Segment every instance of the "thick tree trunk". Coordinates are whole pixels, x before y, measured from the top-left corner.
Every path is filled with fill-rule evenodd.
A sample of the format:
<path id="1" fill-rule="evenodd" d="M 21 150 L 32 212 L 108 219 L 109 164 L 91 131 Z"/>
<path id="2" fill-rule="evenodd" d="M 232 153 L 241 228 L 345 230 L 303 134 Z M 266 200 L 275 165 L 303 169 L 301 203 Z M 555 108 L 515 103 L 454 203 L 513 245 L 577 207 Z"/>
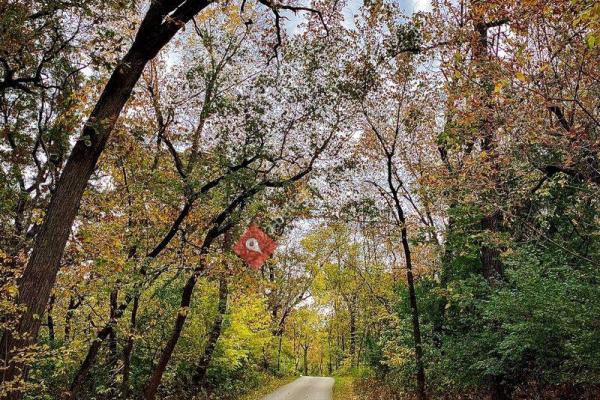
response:
<path id="1" fill-rule="evenodd" d="M 499 186 L 499 182 L 496 176 L 497 167 L 495 159 L 496 147 L 494 129 L 494 118 L 495 106 L 492 99 L 493 91 L 493 81 L 490 71 L 490 56 L 488 36 L 488 31 L 491 25 L 482 20 L 475 10 L 475 16 L 473 46 L 473 59 L 481 89 L 479 101 L 483 100 L 483 107 L 473 106 L 478 110 L 479 120 L 477 121 L 479 133 L 481 137 L 481 144 L 482 150 L 488 153 L 493 172 L 490 177 L 493 181 L 494 186 Z M 495 283 L 503 278 L 503 269 L 499 249 L 488 244 L 482 244 L 480 249 L 482 265 L 482 274 L 488 282 Z M 501 210 L 495 209 L 485 215 L 481 220 L 481 227 L 483 231 L 494 233 L 501 231 L 502 215 Z"/>
<path id="2" fill-rule="evenodd" d="M 495 192 L 501 193 L 501 181 L 498 175 L 499 166 L 496 160 L 497 156 L 494 115 L 496 107 L 493 100 L 493 79 L 490 64 L 492 60 L 490 50 L 490 46 L 488 38 L 488 30 L 494 26 L 499 26 L 507 22 L 501 20 L 491 23 L 485 20 L 483 13 L 473 6 L 474 31 L 473 36 L 473 61 L 475 65 L 476 76 L 480 89 L 478 102 L 483 102 L 483 108 L 475 103 L 474 108 L 479 114 L 478 127 L 482 150 L 488 154 L 487 158 L 491 168 L 488 175 Z M 481 265 L 482 276 L 492 285 L 502 281 L 503 277 L 503 265 L 501 259 L 500 248 L 484 240 L 480 247 Z M 502 211 L 495 206 L 480 219 L 480 225 L 482 232 L 493 235 L 501 231 L 503 219 Z M 503 400 L 508 399 L 506 387 L 503 383 L 501 376 L 493 376 L 490 393 L 493 400 Z M 498 203 L 493 199 L 489 202 L 493 205 Z"/>
<path id="3" fill-rule="evenodd" d="M 23 363 L 12 361 L 14 357 L 36 338 L 40 327 L 40 318 L 47 304 L 50 293 L 54 285 L 60 262 L 79 204 L 80 199 L 102 151 L 118 115 L 146 63 L 140 61 L 139 55 L 128 54 L 109 81 L 83 132 L 82 138 L 76 143 L 59 181 L 47 211 L 45 221 L 36 238 L 32 252 L 19 284 L 19 293 L 18 302 L 26 308 L 21 317 L 15 333 L 5 331 L 0 344 L 1 353 L 5 355 L 4 362 L 7 367 L 2 381 L 11 380 L 25 372 Z M 21 394 L 16 394 L 15 398 L 19 398 Z"/>
<path id="4" fill-rule="evenodd" d="M 487 281 L 492 283 L 501 281 L 504 275 L 503 266 L 501 259 L 500 250 L 496 247 L 485 244 L 481 246 L 482 274 Z M 502 214 L 498 209 L 497 211 L 482 218 L 481 227 L 484 232 L 487 231 L 493 234 L 500 231 L 502 222 Z"/>
<path id="5" fill-rule="evenodd" d="M 123 58 L 109 79 L 97 103 L 85 124 L 81 137 L 74 146 L 52 196 L 43 224 L 38 233 L 29 259 L 19 283 L 19 292 L 18 301 L 25 309 L 14 332 L 5 331 L 0 342 L 0 352 L 5 370 L 2 376 L 2 382 L 11 381 L 26 374 L 26 366 L 21 362 L 12 360 L 37 338 L 42 315 L 47 305 L 50 294 L 55 282 L 63 252 L 84 191 L 117 120 L 145 66 L 190 18 L 208 5 L 210 1 L 171 1 L 163 0 L 152 3 L 142 22 L 131 48 Z M 13 392 L 12 398 L 18 399 L 22 396 L 22 392 Z M 163 18 L 172 12 L 168 19 Z"/>
<path id="6" fill-rule="evenodd" d="M 219 281 L 219 298 L 217 311 L 209 337 L 203 355 L 197 365 L 193 379 L 193 384 L 197 386 L 204 387 L 206 383 L 206 374 L 211 362 L 219 338 L 220 338 L 222 331 L 222 323 L 227 309 L 228 289 L 228 285 L 226 277 L 222 276 Z"/>

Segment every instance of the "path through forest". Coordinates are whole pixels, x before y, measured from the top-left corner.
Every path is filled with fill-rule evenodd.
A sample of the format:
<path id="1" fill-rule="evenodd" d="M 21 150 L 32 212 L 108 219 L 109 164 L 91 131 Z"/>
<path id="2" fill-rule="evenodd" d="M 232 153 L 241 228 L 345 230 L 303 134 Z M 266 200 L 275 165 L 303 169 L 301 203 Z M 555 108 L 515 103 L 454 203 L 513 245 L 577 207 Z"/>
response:
<path id="1" fill-rule="evenodd" d="M 271 394 L 263 398 L 263 400 L 331 400 L 334 382 L 334 378 L 322 377 L 302 377 L 289 384 L 283 386 Z"/>

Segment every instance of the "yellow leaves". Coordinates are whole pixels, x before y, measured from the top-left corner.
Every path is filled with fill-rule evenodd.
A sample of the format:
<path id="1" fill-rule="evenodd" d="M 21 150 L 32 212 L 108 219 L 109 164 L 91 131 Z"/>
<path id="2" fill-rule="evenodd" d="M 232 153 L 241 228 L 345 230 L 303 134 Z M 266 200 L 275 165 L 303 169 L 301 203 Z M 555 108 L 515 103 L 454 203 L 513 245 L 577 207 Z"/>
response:
<path id="1" fill-rule="evenodd" d="M 501 92 L 504 86 L 504 82 L 502 81 L 500 81 L 496 83 L 494 87 L 494 93 L 497 94 Z"/>
<path id="2" fill-rule="evenodd" d="M 507 79 L 501 79 L 494 84 L 494 88 L 493 93 L 496 94 L 501 94 L 504 89 L 505 88 L 510 86 L 510 81 Z M 515 77 L 519 82 L 523 82 L 523 83 L 527 82 L 527 78 L 525 74 L 523 72 L 519 71 L 515 73 Z"/>
<path id="3" fill-rule="evenodd" d="M 19 291 L 17 286 L 15 284 L 11 284 L 9 285 L 4 287 L 4 290 L 12 297 L 13 297 L 17 296 Z"/>
<path id="4" fill-rule="evenodd" d="M 239 26 L 243 24 L 241 17 L 239 8 L 236 3 L 231 3 L 224 7 L 224 12 L 226 16 L 227 20 L 225 27 L 231 32 L 235 30 Z"/>
<path id="5" fill-rule="evenodd" d="M 208 7 L 208 8 L 204 10 L 195 17 L 196 22 L 202 24 L 200 23 L 205 23 L 212 20 L 218 11 L 215 7 Z"/>
<path id="6" fill-rule="evenodd" d="M 225 21 L 224 28 L 230 33 L 234 32 L 239 27 L 244 25 L 240 11 L 239 5 L 236 3 L 225 3 L 221 8 L 214 7 L 208 8 L 199 14 L 196 18 L 197 23 L 202 24 L 217 20 L 219 15 L 224 16 Z M 256 14 L 250 5 L 246 5 L 245 10 L 244 17 L 252 19 L 253 14 Z"/>
<path id="7" fill-rule="evenodd" d="M 588 32 L 589 32 L 585 39 L 586 44 L 589 49 L 593 49 L 598 46 L 600 46 L 600 3 L 597 3 L 592 6 L 586 9 L 574 20 L 574 26 L 578 26 L 585 25 Z"/>
<path id="8" fill-rule="evenodd" d="M 586 38 L 586 43 L 589 48 L 592 49 L 598 45 L 600 45 L 600 34 L 596 35 L 592 34 L 589 34 Z"/>
<path id="9" fill-rule="evenodd" d="M 186 317 L 189 311 L 189 307 L 181 307 L 180 309 L 179 307 L 178 314 L 179 316 Z"/>

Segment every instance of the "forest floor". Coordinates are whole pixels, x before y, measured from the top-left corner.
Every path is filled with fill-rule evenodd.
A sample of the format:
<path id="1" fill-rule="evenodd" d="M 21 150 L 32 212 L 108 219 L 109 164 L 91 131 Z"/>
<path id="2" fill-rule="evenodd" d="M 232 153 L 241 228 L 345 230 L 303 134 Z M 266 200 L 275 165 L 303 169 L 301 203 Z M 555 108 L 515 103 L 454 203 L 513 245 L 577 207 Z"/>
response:
<path id="1" fill-rule="evenodd" d="M 340 376 L 335 377 L 335 382 L 333 390 L 333 400 L 352 400 L 357 399 L 354 392 L 354 382 L 352 377 Z"/>

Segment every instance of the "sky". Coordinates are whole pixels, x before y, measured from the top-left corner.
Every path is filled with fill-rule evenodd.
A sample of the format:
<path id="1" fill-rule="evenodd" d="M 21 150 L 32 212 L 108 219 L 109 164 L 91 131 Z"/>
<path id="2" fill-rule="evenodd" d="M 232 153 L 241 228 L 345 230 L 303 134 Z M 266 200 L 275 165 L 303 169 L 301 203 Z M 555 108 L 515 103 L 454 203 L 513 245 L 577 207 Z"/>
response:
<path id="1" fill-rule="evenodd" d="M 415 13 L 421 11 L 426 11 L 430 10 L 431 4 L 431 0 L 392 0 L 400 5 L 401 8 L 408 14 Z M 348 0 L 348 4 L 344 9 L 345 23 L 350 27 L 354 26 L 353 18 L 363 4 L 363 0 Z M 298 30 L 298 25 L 303 21 L 303 14 L 294 15 L 293 13 L 288 13 L 284 16 L 289 19 L 285 23 L 287 31 L 292 34 Z"/>

